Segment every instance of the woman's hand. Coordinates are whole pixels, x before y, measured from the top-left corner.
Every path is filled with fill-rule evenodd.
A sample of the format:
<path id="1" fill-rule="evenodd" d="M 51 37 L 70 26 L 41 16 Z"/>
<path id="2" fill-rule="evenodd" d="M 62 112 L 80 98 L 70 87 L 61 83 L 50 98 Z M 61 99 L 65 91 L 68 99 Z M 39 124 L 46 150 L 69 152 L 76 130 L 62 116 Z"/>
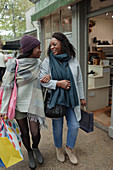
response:
<path id="1" fill-rule="evenodd" d="M 46 75 L 40 80 L 42 84 L 43 83 L 48 83 L 49 82 L 51 78 L 50 75 Z"/>
<path id="2" fill-rule="evenodd" d="M 59 87 L 60 87 L 66 90 L 69 90 L 71 87 L 70 81 L 66 80 L 60 80 L 62 81 L 57 81 L 57 82 L 56 86 Z"/>
<path id="3" fill-rule="evenodd" d="M 86 102 L 84 99 L 80 99 L 81 103 L 81 104 L 83 107 L 86 106 L 87 103 Z"/>

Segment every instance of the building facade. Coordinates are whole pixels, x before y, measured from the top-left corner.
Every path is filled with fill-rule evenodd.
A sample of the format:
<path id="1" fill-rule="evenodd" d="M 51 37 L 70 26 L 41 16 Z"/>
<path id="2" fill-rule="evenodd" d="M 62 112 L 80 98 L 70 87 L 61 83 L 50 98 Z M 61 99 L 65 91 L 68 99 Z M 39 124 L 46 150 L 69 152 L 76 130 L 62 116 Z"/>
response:
<path id="1" fill-rule="evenodd" d="M 38 21 L 39 25 L 39 37 L 42 43 L 41 42 L 42 48 L 42 59 L 44 59 L 46 55 L 47 49 L 48 48 L 51 37 L 54 32 L 62 32 L 67 36 L 74 46 L 76 50 L 76 56 L 81 66 L 83 77 L 85 93 L 85 95 L 88 102 L 88 60 L 89 50 L 91 53 L 92 49 L 91 50 L 92 45 L 91 42 L 93 38 L 97 36 L 102 40 L 103 35 L 105 35 L 104 38 L 105 40 L 107 35 L 107 40 L 109 37 L 109 41 L 112 42 L 113 36 L 111 30 L 111 35 L 106 34 L 107 31 L 103 29 L 104 25 L 101 25 L 102 29 L 99 34 L 95 31 L 99 27 L 96 23 L 99 15 L 100 16 L 104 16 L 104 21 L 106 21 L 105 14 L 113 12 L 113 0 L 109 1 L 110 0 L 45 0 L 39 0 L 32 3 L 35 3 L 35 12 L 31 17 L 32 22 L 34 22 Z M 109 136 L 113 138 L 113 111 L 111 111 L 111 126 L 108 127 Z M 89 21 L 95 21 L 96 18 L 95 26 L 93 30 L 93 25 L 89 25 Z M 96 94 L 94 93 L 96 92 L 89 93 L 93 95 Z M 102 22 L 102 24 L 106 23 Z"/>

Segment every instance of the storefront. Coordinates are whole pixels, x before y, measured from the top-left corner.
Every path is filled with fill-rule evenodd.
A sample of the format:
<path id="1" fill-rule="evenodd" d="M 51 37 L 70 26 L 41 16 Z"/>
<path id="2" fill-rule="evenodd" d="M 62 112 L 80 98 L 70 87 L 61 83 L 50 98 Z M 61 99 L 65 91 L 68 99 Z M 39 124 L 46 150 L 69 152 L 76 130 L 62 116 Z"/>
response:
<path id="1" fill-rule="evenodd" d="M 45 0 L 41 0 L 36 3 L 35 8 L 36 10 L 35 14 L 31 16 L 32 20 L 32 22 L 38 20 L 36 21 L 40 21 L 40 23 L 39 28 L 40 26 L 39 34 L 41 42 L 42 47 L 42 59 L 44 59 L 46 55 L 47 49 L 49 45 L 50 40 L 53 33 L 59 31 L 64 33 L 69 39 L 73 44 L 76 50 L 77 55 L 76 56 L 80 63 L 82 70 L 84 82 L 85 89 L 85 93 L 87 96 L 87 80 L 86 76 L 87 72 L 87 46 L 87 36 L 86 38 L 87 32 L 87 27 L 88 21 L 85 17 L 87 13 L 88 7 L 88 0 L 84 1 L 80 0 L 64 0 L 66 1 L 58 0 L 47 0 L 45 3 Z"/>
<path id="2" fill-rule="evenodd" d="M 109 136 L 113 138 L 113 114 L 112 97 L 113 92 L 112 88 L 113 82 L 112 84 L 113 74 L 112 64 L 113 60 L 113 34 L 112 30 L 113 24 L 113 1 L 105 0 L 91 0 L 91 5 L 89 13 L 89 14 L 85 17 L 89 19 L 89 34 L 88 43 L 89 47 L 88 58 L 89 62 L 88 69 L 89 73 L 92 69 L 95 73 L 95 75 L 88 75 L 88 105 L 89 110 L 97 110 L 98 108 L 98 112 L 95 112 L 95 119 L 102 123 L 103 128 L 108 131 L 109 135 Z M 93 58 L 97 58 L 96 59 L 99 63 L 97 64 L 89 65 L 96 60 Z"/>
<path id="3" fill-rule="evenodd" d="M 44 0 L 41 0 L 36 3 L 35 8 L 36 10 L 34 15 L 32 15 L 32 21 L 36 21 L 36 20 L 40 21 L 40 38 L 42 46 L 42 59 L 45 57 L 50 40 L 52 34 L 57 31 L 60 31 L 67 35 L 67 36 L 73 44 L 76 50 L 76 56 L 81 66 L 83 76 L 85 92 L 85 95 L 88 102 L 88 106 L 90 111 L 96 110 L 101 108 L 109 106 L 109 94 L 111 66 L 108 65 L 110 64 L 100 65 L 100 61 L 98 66 L 89 62 L 91 62 L 89 58 L 92 58 L 92 56 L 98 57 L 97 55 L 102 56 L 98 50 L 93 46 L 97 46 L 97 43 L 92 42 L 92 40 L 98 41 L 99 40 L 102 42 L 107 41 L 112 45 L 113 34 L 111 30 L 113 24 L 109 25 L 107 24 L 111 21 L 106 20 L 106 22 L 103 20 L 99 20 L 99 16 L 104 15 L 113 11 L 113 0 L 77 0 L 79 1 L 73 0 L 67 0 L 63 1 L 59 0 L 51 0 L 44 2 Z M 110 121 L 110 125 L 108 127 L 109 135 L 113 138 L 113 120 L 112 116 L 113 114 L 111 110 Z M 92 70 L 97 73 L 97 77 L 88 74 Z M 102 51 L 105 55 L 105 60 L 107 57 L 107 53 Z M 97 106 L 93 109 L 94 104 Z M 93 52 L 93 55 L 90 53 Z M 99 78 L 100 76 L 100 80 L 98 80 Z M 92 23 L 89 22 L 92 21 Z"/>

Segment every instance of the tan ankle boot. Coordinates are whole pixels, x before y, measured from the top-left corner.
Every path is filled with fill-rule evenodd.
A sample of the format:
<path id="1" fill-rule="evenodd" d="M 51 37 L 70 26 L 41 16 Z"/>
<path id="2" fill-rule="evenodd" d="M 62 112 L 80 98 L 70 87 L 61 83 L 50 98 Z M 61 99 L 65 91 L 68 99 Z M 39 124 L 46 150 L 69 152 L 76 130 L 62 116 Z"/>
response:
<path id="1" fill-rule="evenodd" d="M 65 160 L 65 158 L 62 148 L 56 148 L 56 152 L 57 158 L 60 162 L 64 162 Z"/>
<path id="2" fill-rule="evenodd" d="M 76 164 L 78 163 L 76 162 L 78 162 L 76 157 L 72 152 L 72 150 L 66 147 L 65 150 L 65 151 L 68 156 L 71 163 Z"/>

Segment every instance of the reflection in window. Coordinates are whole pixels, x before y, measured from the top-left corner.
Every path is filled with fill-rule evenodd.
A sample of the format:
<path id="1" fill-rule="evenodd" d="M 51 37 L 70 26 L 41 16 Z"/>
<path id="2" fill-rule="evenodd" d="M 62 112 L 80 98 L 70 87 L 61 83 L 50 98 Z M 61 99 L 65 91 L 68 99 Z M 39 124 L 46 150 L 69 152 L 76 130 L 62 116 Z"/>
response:
<path id="1" fill-rule="evenodd" d="M 52 17 L 52 34 L 55 32 L 59 32 L 60 30 L 60 12 L 53 14 Z"/>
<path id="2" fill-rule="evenodd" d="M 50 22 L 50 16 L 46 18 L 45 17 L 44 22 L 45 34 L 45 38 L 50 38 L 51 34 L 51 30 L 50 27 L 51 29 Z"/>
<path id="3" fill-rule="evenodd" d="M 72 32 L 72 13 L 69 7 L 68 7 L 64 9 L 63 9 L 61 13 L 62 19 L 62 32 L 64 33 L 68 32 Z"/>

